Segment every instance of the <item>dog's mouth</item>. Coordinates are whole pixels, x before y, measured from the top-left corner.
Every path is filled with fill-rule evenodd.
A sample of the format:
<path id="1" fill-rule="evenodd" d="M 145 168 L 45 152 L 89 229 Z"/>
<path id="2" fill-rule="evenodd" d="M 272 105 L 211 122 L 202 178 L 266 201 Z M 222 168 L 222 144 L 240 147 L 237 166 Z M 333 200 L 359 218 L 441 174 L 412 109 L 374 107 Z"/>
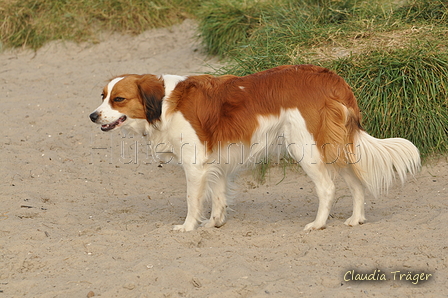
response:
<path id="1" fill-rule="evenodd" d="M 126 121 L 127 117 L 128 116 L 122 115 L 118 120 L 114 122 L 109 124 L 101 125 L 101 130 L 104 131 L 109 131 L 115 128 L 120 126 L 122 123 Z"/>

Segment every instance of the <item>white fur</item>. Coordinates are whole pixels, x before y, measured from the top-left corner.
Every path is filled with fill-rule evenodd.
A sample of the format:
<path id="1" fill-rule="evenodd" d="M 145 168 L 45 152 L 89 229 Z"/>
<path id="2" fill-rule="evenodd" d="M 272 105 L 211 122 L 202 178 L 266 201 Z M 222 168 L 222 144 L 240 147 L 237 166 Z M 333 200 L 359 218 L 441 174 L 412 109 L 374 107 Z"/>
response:
<path id="1" fill-rule="evenodd" d="M 365 131 L 360 131 L 357 136 L 356 143 L 357 143 L 360 156 L 359 162 L 355 164 L 360 170 L 361 177 L 369 191 L 376 197 L 380 195 L 382 191 L 387 191 L 395 178 L 395 171 L 403 184 L 405 180 L 407 171 L 413 175 L 419 170 L 420 164 L 420 157 L 418 149 L 408 140 L 401 138 L 378 139 L 368 135 Z"/>
<path id="2" fill-rule="evenodd" d="M 123 77 L 118 77 L 109 82 L 107 86 L 107 95 L 104 99 L 101 105 L 95 110 L 100 116 L 98 119 L 97 123 L 100 124 L 109 124 L 114 122 L 118 120 L 123 114 L 111 108 L 110 101 L 110 97 L 111 91 L 116 83 L 123 79 Z"/>
<path id="3" fill-rule="evenodd" d="M 418 150 L 410 141 L 400 138 L 377 139 L 363 131 L 359 131 L 355 140 L 356 150 L 355 154 L 359 156 L 357 162 L 340 172 L 351 190 L 353 198 L 353 215 L 344 223 L 351 226 L 363 223 L 365 219 L 364 210 L 364 193 L 363 188 L 366 187 L 376 198 L 383 192 L 387 192 L 389 187 L 395 179 L 395 173 L 397 173 L 402 183 L 404 183 L 408 171 L 411 175 L 415 175 L 420 168 L 420 155 Z M 358 172 L 357 176 L 354 171 Z"/>
<path id="4" fill-rule="evenodd" d="M 188 77 L 184 76 L 174 75 L 169 75 L 166 74 L 161 76 L 162 80 L 163 79 L 165 87 L 165 98 L 168 98 L 170 94 L 175 88 L 178 83 L 186 79 Z"/>

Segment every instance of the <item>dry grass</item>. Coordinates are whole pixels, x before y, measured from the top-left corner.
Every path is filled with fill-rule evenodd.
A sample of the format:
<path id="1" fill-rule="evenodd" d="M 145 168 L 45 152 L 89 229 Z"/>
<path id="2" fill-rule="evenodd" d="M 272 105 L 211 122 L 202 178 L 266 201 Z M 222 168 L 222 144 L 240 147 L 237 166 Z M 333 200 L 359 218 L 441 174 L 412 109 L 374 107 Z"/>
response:
<path id="1" fill-rule="evenodd" d="M 200 1 L 194 0 L 156 0 L 152 1 L 138 0 L 67 0 L 63 1 L 57 0 L 0 0 L 0 34 L 3 47 L 29 47 L 35 49 L 39 48 L 47 41 L 59 39 L 79 41 L 94 41 L 98 32 L 104 30 L 135 34 L 151 28 L 167 26 L 177 23 L 189 16 L 190 11 L 194 10 Z"/>

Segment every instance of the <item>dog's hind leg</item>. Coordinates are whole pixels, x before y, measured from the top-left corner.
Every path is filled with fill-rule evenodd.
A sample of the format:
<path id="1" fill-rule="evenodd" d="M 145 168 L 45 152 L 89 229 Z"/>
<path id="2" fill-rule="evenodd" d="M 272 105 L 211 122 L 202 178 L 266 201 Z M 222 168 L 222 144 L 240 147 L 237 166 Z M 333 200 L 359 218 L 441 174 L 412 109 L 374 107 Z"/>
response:
<path id="1" fill-rule="evenodd" d="M 208 228 L 211 227 L 220 227 L 225 224 L 227 212 L 227 177 L 221 175 L 218 177 L 214 177 L 216 181 L 209 182 L 211 201 L 212 199 L 212 207 L 210 219 L 204 223 L 204 226 Z"/>
<path id="2" fill-rule="evenodd" d="M 302 167 L 306 173 L 314 183 L 316 188 L 316 192 L 319 200 L 319 204 L 317 214 L 315 220 L 305 226 L 304 230 L 324 229 L 334 200 L 335 192 L 335 187 L 326 164 L 322 161 L 321 154 L 316 145 L 313 135 L 308 131 L 304 120 L 299 111 L 291 111 L 289 115 L 287 125 L 285 125 L 285 142 L 287 151 Z"/>
<path id="3" fill-rule="evenodd" d="M 340 170 L 340 174 L 343 178 L 347 184 L 351 192 L 353 199 L 353 212 L 352 216 L 345 221 L 345 224 L 349 226 L 353 226 L 364 223 L 365 219 L 364 202 L 364 186 L 354 172 L 350 164 L 348 166 Z"/>
<path id="4" fill-rule="evenodd" d="M 334 200 L 335 192 L 335 186 L 333 182 L 328 169 L 326 165 L 321 161 L 319 157 L 313 157 L 313 146 L 309 145 L 299 145 L 291 142 L 288 148 L 289 154 L 299 163 L 306 173 L 314 183 L 316 188 L 316 192 L 319 200 L 318 211 L 315 220 L 305 226 L 304 230 L 313 230 L 325 228 L 325 225 L 327 220 Z"/>
<path id="5" fill-rule="evenodd" d="M 208 189 L 208 194 L 212 202 L 212 208 L 210 218 L 202 224 L 207 228 L 212 227 L 220 227 L 224 225 L 226 221 L 227 212 L 229 201 L 229 199 L 233 198 L 234 191 L 233 184 L 233 180 L 236 174 L 236 167 L 231 164 L 217 167 L 210 167 L 207 175 Z"/>

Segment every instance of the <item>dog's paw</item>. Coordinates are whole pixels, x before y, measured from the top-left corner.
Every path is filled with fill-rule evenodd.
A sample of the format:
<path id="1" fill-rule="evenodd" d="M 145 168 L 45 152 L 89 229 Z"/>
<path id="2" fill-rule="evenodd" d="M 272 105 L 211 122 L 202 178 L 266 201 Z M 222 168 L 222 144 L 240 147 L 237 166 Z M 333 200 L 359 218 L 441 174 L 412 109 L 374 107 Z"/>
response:
<path id="1" fill-rule="evenodd" d="M 357 217 L 351 216 L 351 217 L 347 219 L 344 223 L 345 225 L 350 226 L 355 226 L 361 224 L 363 224 L 366 219 L 364 218 L 366 217 Z"/>
<path id="2" fill-rule="evenodd" d="M 212 228 L 214 227 L 219 228 L 223 226 L 226 222 L 226 220 L 225 216 L 224 216 L 217 217 L 212 217 L 211 219 L 203 221 L 202 224 L 203 227 L 208 228 Z"/>
<path id="3" fill-rule="evenodd" d="M 202 223 L 202 225 L 203 227 L 208 228 L 218 228 L 222 227 L 225 223 L 225 220 L 224 222 L 220 222 L 218 223 L 214 221 L 210 220 L 207 220 Z"/>
<path id="4" fill-rule="evenodd" d="M 183 232 L 187 231 L 185 229 L 185 226 L 183 225 L 174 225 L 172 229 L 174 231 L 178 231 Z"/>
<path id="5" fill-rule="evenodd" d="M 197 226 L 198 225 L 190 225 L 183 223 L 185 224 L 179 225 L 175 225 L 172 230 L 175 231 L 185 232 L 195 230 Z"/>
<path id="6" fill-rule="evenodd" d="M 201 225 L 202 227 L 209 228 L 213 228 L 214 226 L 214 222 L 210 220 L 204 220 Z"/>
<path id="7" fill-rule="evenodd" d="M 305 226 L 304 231 L 319 230 L 325 229 L 325 222 L 324 224 L 318 223 L 315 221 L 314 221 L 310 223 Z"/>

